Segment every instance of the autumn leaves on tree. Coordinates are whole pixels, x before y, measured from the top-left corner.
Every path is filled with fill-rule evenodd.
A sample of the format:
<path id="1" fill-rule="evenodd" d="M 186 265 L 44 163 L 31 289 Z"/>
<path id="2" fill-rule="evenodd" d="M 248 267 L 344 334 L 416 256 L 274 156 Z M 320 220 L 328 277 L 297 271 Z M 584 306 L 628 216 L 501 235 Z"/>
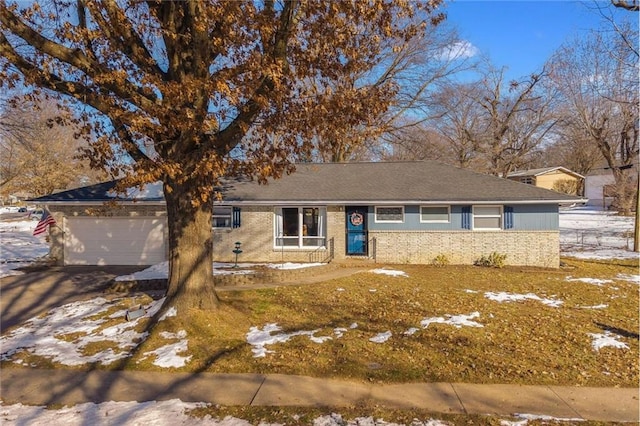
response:
<path id="1" fill-rule="evenodd" d="M 162 180 L 168 212 L 170 257 L 169 295 L 179 304 L 207 309 L 218 304 L 212 282 L 211 241 L 211 201 L 221 177 L 240 174 L 262 180 L 290 171 L 294 160 L 331 147 L 316 142 L 329 140 L 345 126 L 366 128 L 369 122 L 385 112 L 398 88 L 392 79 L 375 84 L 355 86 L 350 78 L 376 66 L 381 56 L 410 42 L 443 17 L 433 12 L 441 0 L 422 2 L 387 0 L 324 2 L 320 1 L 275 1 L 250 2 L 228 1 L 59 1 L 23 4 L 0 0 L 0 78 L 5 86 L 24 84 L 37 90 L 44 90 L 81 112 L 85 132 L 98 136 L 86 151 L 95 166 L 111 168 L 111 172 L 124 177 L 123 186 Z"/>

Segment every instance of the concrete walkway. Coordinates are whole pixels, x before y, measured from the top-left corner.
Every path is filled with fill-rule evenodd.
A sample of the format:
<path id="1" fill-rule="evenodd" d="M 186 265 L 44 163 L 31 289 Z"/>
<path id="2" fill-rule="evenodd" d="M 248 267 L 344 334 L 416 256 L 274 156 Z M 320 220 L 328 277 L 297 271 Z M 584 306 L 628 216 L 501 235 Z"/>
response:
<path id="1" fill-rule="evenodd" d="M 177 398 L 185 402 L 206 402 L 223 405 L 258 406 L 285 406 L 344 407 L 364 403 L 399 409 L 422 409 L 437 413 L 494 415 L 507 416 L 519 413 L 551 416 L 560 419 L 607 421 L 639 423 L 638 388 L 599 388 L 552 386 L 488 385 L 453 383 L 374 384 L 284 375 L 142 372 L 138 371 L 96 371 L 84 372 L 58 369 L 54 370 L 15 368 L 6 368 L 1 370 L 0 395 L 4 404 L 21 403 L 35 405 L 56 404 L 73 405 L 87 402 L 168 400 Z"/>

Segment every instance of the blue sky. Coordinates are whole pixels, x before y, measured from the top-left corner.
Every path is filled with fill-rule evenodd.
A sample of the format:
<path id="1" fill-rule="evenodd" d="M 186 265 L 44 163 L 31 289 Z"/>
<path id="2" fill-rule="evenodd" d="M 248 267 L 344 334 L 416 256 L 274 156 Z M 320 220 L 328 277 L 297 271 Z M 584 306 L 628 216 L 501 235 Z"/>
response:
<path id="1" fill-rule="evenodd" d="M 507 66 L 507 80 L 516 79 L 527 76 L 540 70 L 545 62 L 562 43 L 574 37 L 586 34 L 589 30 L 599 28 L 603 23 L 603 17 L 598 14 L 593 1 L 545 0 L 530 1 L 516 0 L 452 0 L 447 3 L 446 10 L 448 23 L 456 27 L 461 38 L 477 48 L 480 55 L 487 55 L 495 67 Z M 599 4 L 606 7 L 618 17 L 624 17 L 637 21 L 638 14 L 608 7 L 610 0 L 600 0 Z"/>

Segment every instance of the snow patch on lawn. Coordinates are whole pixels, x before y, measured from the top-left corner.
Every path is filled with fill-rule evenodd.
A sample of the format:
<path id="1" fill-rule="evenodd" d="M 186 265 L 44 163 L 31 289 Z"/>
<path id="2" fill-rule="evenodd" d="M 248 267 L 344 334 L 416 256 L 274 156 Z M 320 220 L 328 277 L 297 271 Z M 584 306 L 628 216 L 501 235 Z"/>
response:
<path id="1" fill-rule="evenodd" d="M 598 286 L 602 286 L 605 284 L 613 283 L 613 280 L 606 279 L 588 278 L 573 278 L 569 276 L 565 278 L 565 281 L 570 282 L 581 282 L 589 284 Z"/>
<path id="2" fill-rule="evenodd" d="M 13 425 L 48 426 L 53 424 L 78 425 L 89 424 L 99 426 L 118 426 L 139 425 L 172 426 L 186 425 L 193 426 L 249 426 L 253 424 L 246 420 L 230 416 L 220 419 L 212 418 L 209 414 L 202 418 L 192 417 L 186 414 L 192 410 L 210 405 L 202 402 L 184 402 L 178 399 L 165 400 L 167 401 L 131 402 L 121 402 L 87 403 L 64 407 L 59 409 L 48 409 L 44 406 L 30 406 L 21 404 L 3 405 L 0 401 L 0 415 L 5 426 Z M 404 424 L 391 423 L 371 417 L 358 417 L 352 420 L 343 418 L 341 414 L 334 413 L 315 418 L 311 424 L 315 426 L 404 426 Z M 423 421 L 418 419 L 412 420 L 410 426 L 447 426 L 451 423 L 431 418 Z M 281 426 L 281 423 L 272 423 L 260 422 L 260 426 Z M 299 420 L 293 416 L 293 421 Z"/>
<path id="3" fill-rule="evenodd" d="M 618 341 L 617 336 L 610 332 L 606 331 L 604 334 L 598 333 L 588 333 L 593 339 L 592 346 L 594 350 L 598 351 L 605 347 L 611 347 L 619 349 L 629 349 L 629 346 L 623 342 Z"/>
<path id="4" fill-rule="evenodd" d="M 403 332 L 404 335 L 410 336 L 418 332 L 421 329 L 414 327 L 412 327 Z"/>
<path id="5" fill-rule="evenodd" d="M 313 420 L 313 426 L 404 426 L 404 424 L 391 423 L 387 422 L 382 419 L 375 419 L 372 417 L 358 417 L 352 420 L 343 419 L 342 415 L 333 412 L 332 414 L 319 417 Z M 413 419 L 409 426 L 449 426 L 450 423 L 432 418 L 424 421 Z M 268 426 L 261 423 L 260 426 Z"/>
<path id="6" fill-rule="evenodd" d="M 538 301 L 548 306 L 553 307 L 559 307 L 565 302 L 555 299 L 548 299 L 542 298 L 532 293 L 522 294 L 511 293 L 505 292 L 486 292 L 485 297 L 491 300 L 499 302 L 507 302 L 520 301 L 533 300 Z"/>
<path id="7" fill-rule="evenodd" d="M 104 328 L 100 328 L 107 320 L 98 317 L 112 306 L 113 302 L 103 298 L 95 299 L 67 304 L 51 310 L 47 315 L 30 319 L 22 326 L 1 337 L 0 344 L 2 351 L 0 359 L 4 361 L 11 361 L 16 354 L 23 351 L 49 359 L 54 362 L 69 366 L 74 366 L 92 363 L 107 365 L 131 355 L 131 350 L 147 337 L 148 333 L 139 333 L 134 329 L 143 318 L 150 318 L 158 312 L 164 302 L 164 298 L 153 302 L 142 308 L 145 312 L 142 316 L 130 321 L 124 321 L 126 310 L 121 310 L 109 315 L 109 319 L 121 318 L 123 322 Z M 183 362 L 183 358 L 176 354 L 186 351 L 186 341 L 176 343 L 157 353 L 159 366 L 174 366 Z M 117 349 L 109 348 L 90 355 L 84 355 L 84 349 L 93 342 L 113 342 Z M 182 338 L 179 332 L 175 338 Z M 19 358 L 15 363 L 22 363 Z"/>
<path id="8" fill-rule="evenodd" d="M 584 309 L 604 309 L 608 308 L 608 305 L 606 304 L 598 304 L 600 305 L 586 306 L 582 306 L 579 308 Z"/>
<path id="9" fill-rule="evenodd" d="M 402 271 L 383 268 L 378 268 L 380 269 L 375 269 L 368 271 L 372 273 L 396 277 L 409 277 L 409 276 L 406 272 Z"/>
<path id="10" fill-rule="evenodd" d="M 156 358 L 153 364 L 160 367 L 165 368 L 173 367 L 174 368 L 179 368 L 184 366 L 191 360 L 192 356 L 182 356 L 179 354 L 186 352 L 188 349 L 188 341 L 186 340 L 187 334 L 185 330 L 181 330 L 176 333 L 172 333 L 164 331 L 160 333 L 160 337 L 169 340 L 174 339 L 181 339 L 177 342 L 163 346 L 155 350 L 144 353 L 142 360 L 146 359 L 150 356 L 155 355 Z"/>
<path id="11" fill-rule="evenodd" d="M 246 335 L 246 340 L 251 345 L 254 358 L 264 357 L 269 353 L 275 353 L 275 351 L 266 348 L 265 346 L 288 342 L 292 338 L 298 336 L 308 336 L 310 340 L 316 343 L 323 343 L 328 340 L 342 338 L 349 330 L 357 329 L 358 323 L 352 323 L 349 328 L 339 327 L 333 329 L 333 336 L 318 336 L 314 335 L 321 330 L 319 329 L 307 331 L 303 330 L 286 333 L 281 333 L 281 327 L 274 323 L 267 324 L 262 328 L 254 326 L 250 327 L 249 331 Z M 436 323 L 452 325 L 458 328 L 465 326 L 474 327 L 484 327 L 484 325 L 471 320 L 480 316 L 480 312 L 474 312 L 469 315 L 446 315 L 442 317 L 425 318 L 421 323 L 422 328 L 427 328 L 431 323 Z M 384 343 L 391 339 L 393 335 L 391 331 L 386 331 L 376 334 L 368 340 L 374 343 Z M 407 336 L 414 334 L 421 329 L 413 327 L 402 333 Z"/>
<path id="12" fill-rule="evenodd" d="M 345 330 L 341 328 L 334 329 L 334 336 L 314 336 L 320 329 L 308 331 L 302 330 L 289 333 L 279 333 L 282 329 L 276 323 L 266 324 L 261 330 L 259 327 L 250 327 L 249 331 L 246 335 L 246 339 L 249 344 L 253 346 L 252 350 L 254 358 L 261 357 L 265 357 L 267 353 L 275 353 L 275 351 L 269 350 L 264 346 L 287 342 L 292 338 L 298 336 L 308 336 L 310 340 L 316 343 L 323 343 L 328 340 L 333 339 L 333 337 L 339 338 L 343 336 Z"/>
<path id="13" fill-rule="evenodd" d="M 484 325 L 471 320 L 480 316 L 480 313 L 476 311 L 468 315 L 454 315 L 446 314 L 445 317 L 436 317 L 426 318 L 422 320 L 420 324 L 423 328 L 427 328 L 431 324 L 437 323 L 438 324 L 446 324 L 455 326 L 456 328 L 460 328 L 464 326 L 473 327 L 484 327 Z"/>
<path id="14" fill-rule="evenodd" d="M 546 422 L 582 422 L 586 420 L 579 418 L 559 418 L 551 416 L 545 415 L 532 414 L 516 413 L 514 417 L 523 419 L 517 421 L 503 420 L 499 421 L 501 426 L 523 426 L 527 425 L 529 421 L 534 421 L 539 420 L 543 422 L 543 424 Z"/>
<path id="15" fill-rule="evenodd" d="M 385 331 L 387 332 L 380 333 L 369 339 L 369 341 L 373 342 L 374 343 L 383 343 L 390 339 L 392 335 L 391 331 Z"/>
<path id="16" fill-rule="evenodd" d="M 616 279 L 630 282 L 636 284 L 640 285 L 640 275 L 630 274 L 621 274 L 621 273 L 616 276 Z"/>

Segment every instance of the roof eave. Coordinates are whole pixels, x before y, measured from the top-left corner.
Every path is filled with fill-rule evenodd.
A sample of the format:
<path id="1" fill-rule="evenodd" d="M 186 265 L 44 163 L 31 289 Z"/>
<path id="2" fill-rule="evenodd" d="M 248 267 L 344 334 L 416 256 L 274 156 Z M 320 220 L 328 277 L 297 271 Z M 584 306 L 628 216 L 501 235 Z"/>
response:
<path id="1" fill-rule="evenodd" d="M 118 205 L 160 205 L 164 206 L 166 204 L 164 200 L 40 200 L 35 202 L 36 204 L 49 205 L 79 205 L 102 206 L 109 204 L 114 203 Z"/>
<path id="2" fill-rule="evenodd" d="M 570 175 L 575 177 L 584 179 L 584 176 L 580 174 L 563 167 L 557 167 L 537 173 L 533 176 L 539 177 L 538 176 L 544 175 L 551 172 L 560 170 L 566 174 Z"/>
<path id="3" fill-rule="evenodd" d="M 310 206 L 341 205 L 444 205 L 457 205 L 506 204 L 518 204 L 522 205 L 531 204 L 564 204 L 585 203 L 589 200 L 585 198 L 569 198 L 567 199 L 531 199 L 521 200 L 499 199 L 479 200 L 475 199 L 467 200 L 226 200 L 216 201 L 214 205 L 229 205 L 248 206 L 252 205 L 265 206 L 303 205 Z"/>

